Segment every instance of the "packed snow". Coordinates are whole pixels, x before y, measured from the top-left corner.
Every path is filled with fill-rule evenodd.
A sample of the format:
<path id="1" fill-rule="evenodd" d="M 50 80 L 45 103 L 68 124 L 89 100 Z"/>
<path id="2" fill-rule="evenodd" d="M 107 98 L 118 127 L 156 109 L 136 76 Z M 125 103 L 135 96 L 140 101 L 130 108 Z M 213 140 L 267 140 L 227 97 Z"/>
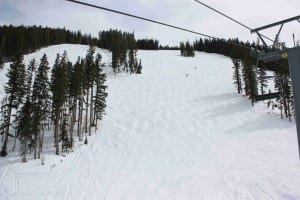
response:
<path id="1" fill-rule="evenodd" d="M 280 119 L 280 114 L 268 109 L 262 102 L 254 106 L 244 97 L 237 94 L 232 81 L 232 63 L 230 59 L 216 54 L 197 53 L 193 58 L 180 57 L 180 51 L 138 51 L 138 57 L 142 59 L 143 71 L 141 75 L 118 74 L 114 76 L 108 66 L 106 70 L 108 74 L 108 94 L 106 115 L 100 125 L 99 131 L 90 137 L 87 145 L 77 143 L 73 153 L 57 156 L 51 150 L 43 155 L 45 164 L 41 166 L 41 160 L 30 160 L 26 163 L 21 163 L 19 155 L 11 153 L 7 158 L 0 158 L 0 199 L 38 200 L 78 200 L 82 199 L 97 200 L 105 199 L 109 200 L 186 199 L 190 200 L 208 199 L 300 199 L 300 164 L 298 153 L 295 123 Z M 43 51 L 47 53 L 50 63 L 53 64 L 57 53 L 67 50 L 70 61 L 75 62 L 78 56 L 85 56 L 88 47 L 79 45 L 56 45 L 25 56 L 26 64 L 32 58 L 41 59 Z M 107 50 L 96 49 L 102 54 L 103 62 L 109 65 L 111 55 Z M 4 68 L 0 75 L 1 86 L 0 95 L 3 96 L 3 87 L 6 81 Z"/>

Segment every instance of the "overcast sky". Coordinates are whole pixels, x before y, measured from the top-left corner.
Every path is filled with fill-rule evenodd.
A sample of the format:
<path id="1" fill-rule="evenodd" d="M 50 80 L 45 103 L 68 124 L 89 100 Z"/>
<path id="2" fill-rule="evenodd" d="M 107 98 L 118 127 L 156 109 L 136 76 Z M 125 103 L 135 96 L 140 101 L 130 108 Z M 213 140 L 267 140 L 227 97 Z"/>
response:
<path id="1" fill-rule="evenodd" d="M 96 37 L 99 30 L 106 30 L 110 28 L 117 28 L 125 31 L 134 32 L 137 38 L 156 38 L 163 44 L 175 45 L 182 41 L 192 41 L 200 37 L 199 36 L 164 27 L 135 19 L 80 5 L 68 2 L 64 0 L 0 0 L 0 24 L 29 25 L 40 25 L 54 27 L 65 27 L 72 30 L 80 30 L 84 33 L 90 33 Z M 226 38 L 239 38 L 243 40 L 255 41 L 258 37 L 252 34 L 246 29 L 213 12 L 192 0 L 82 0 L 82 1 L 122 11 L 163 22 L 217 37 Z M 295 16 L 300 15 L 300 0 L 254 0 L 250 1 L 242 0 L 204 0 L 202 1 L 253 28 L 271 23 Z M 300 23 L 295 21 L 285 25 L 280 39 L 286 42 L 288 46 L 292 46 L 292 33 L 295 33 L 296 38 L 300 40 Z M 263 32 L 271 38 L 275 37 L 276 32 L 279 27 Z"/>

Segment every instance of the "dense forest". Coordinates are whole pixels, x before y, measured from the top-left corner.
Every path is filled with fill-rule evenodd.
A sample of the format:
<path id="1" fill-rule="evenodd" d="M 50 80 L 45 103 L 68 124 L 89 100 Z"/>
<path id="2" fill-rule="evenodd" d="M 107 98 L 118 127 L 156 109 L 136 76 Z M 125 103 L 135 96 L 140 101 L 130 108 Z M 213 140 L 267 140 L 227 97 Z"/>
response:
<path id="1" fill-rule="evenodd" d="M 127 40 L 120 49 L 124 48 L 131 49 L 129 48 L 140 49 L 158 49 L 159 44 L 157 40 L 149 39 L 136 40 L 133 33 L 123 33 L 117 30 L 101 31 L 98 38 L 90 36 L 92 35 L 83 34 L 79 31 L 70 31 L 65 29 L 55 28 L 57 29 L 52 28 L 37 26 L 33 26 L 29 27 L 25 26 L 14 26 L 11 25 L 7 26 L 0 26 L 0 65 L 4 62 L 12 60 L 13 56 L 20 54 L 25 54 L 29 53 L 46 46 L 65 43 L 70 44 L 78 44 L 93 45 L 98 47 L 112 50 L 112 41 L 117 42 L 119 36 L 116 37 L 117 33 L 121 33 L 122 37 L 125 37 L 121 39 Z"/>
<path id="2" fill-rule="evenodd" d="M 20 26 L 16 27 L 11 25 L 9 26 L 0 26 L 0 63 L 6 61 L 10 60 L 15 55 L 20 54 L 24 54 L 32 52 L 42 47 L 45 47 L 50 45 L 66 43 L 83 44 L 91 44 L 96 42 L 98 38 L 92 38 L 91 35 L 87 35 L 83 34 L 79 31 L 74 31 L 74 32 L 64 29 L 57 29 L 38 26 L 34 26 L 28 27 L 24 26 Z"/>

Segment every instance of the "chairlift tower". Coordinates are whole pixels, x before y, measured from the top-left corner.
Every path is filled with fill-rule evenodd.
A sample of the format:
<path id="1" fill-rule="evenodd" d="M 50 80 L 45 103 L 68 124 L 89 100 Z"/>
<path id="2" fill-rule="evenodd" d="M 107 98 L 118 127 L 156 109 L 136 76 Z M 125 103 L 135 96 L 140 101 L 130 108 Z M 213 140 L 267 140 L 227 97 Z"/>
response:
<path id="1" fill-rule="evenodd" d="M 278 40 L 284 24 L 293 21 L 298 21 L 300 24 L 300 15 L 293 17 L 277 22 L 257 28 L 251 30 L 251 33 L 256 33 L 263 43 L 266 48 L 266 52 L 260 52 L 258 55 L 258 60 L 261 60 L 265 62 L 276 62 L 280 60 L 288 60 L 289 65 L 289 69 L 292 83 L 293 96 L 294 100 L 295 112 L 296 116 L 295 119 L 297 131 L 298 143 L 298 147 L 299 157 L 300 159 L 300 46 L 291 48 L 286 48 L 285 43 L 279 44 Z M 270 49 L 265 41 L 259 31 L 267 29 L 276 26 L 280 26 L 272 45 Z"/>

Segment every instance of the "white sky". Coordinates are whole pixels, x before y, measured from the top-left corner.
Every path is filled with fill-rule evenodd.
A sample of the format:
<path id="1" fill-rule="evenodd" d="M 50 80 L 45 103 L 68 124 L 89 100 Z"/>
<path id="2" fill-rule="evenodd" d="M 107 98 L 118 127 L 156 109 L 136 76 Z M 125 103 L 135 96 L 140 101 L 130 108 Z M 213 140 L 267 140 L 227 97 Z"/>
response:
<path id="1" fill-rule="evenodd" d="M 155 38 L 159 40 L 161 44 L 177 45 L 180 41 L 193 40 L 199 38 L 199 36 L 164 27 L 135 19 L 84 6 L 71 3 L 64 0 L 0 0 L 0 24 L 29 25 L 41 25 L 53 27 L 65 27 L 72 30 L 80 30 L 84 33 L 90 33 L 96 37 L 99 30 L 106 30 L 110 28 L 117 28 L 125 31 L 134 32 L 137 38 Z M 178 26 L 213 36 L 225 38 L 238 38 L 244 40 L 257 41 L 257 35 L 251 35 L 248 30 L 238 25 L 192 0 L 85 0 L 81 0 L 83 1 L 105 7 L 122 11 Z M 268 24 L 295 16 L 300 15 L 300 0 L 267 0 L 263 1 L 259 0 L 246 1 L 236 0 L 204 0 L 202 1 L 253 28 Z M 292 45 L 292 33 L 295 33 L 296 39 L 300 39 L 300 23 L 294 21 L 284 26 L 281 37 L 281 40 L 285 41 L 289 47 Z M 278 28 L 263 32 L 270 37 L 274 38 Z"/>

